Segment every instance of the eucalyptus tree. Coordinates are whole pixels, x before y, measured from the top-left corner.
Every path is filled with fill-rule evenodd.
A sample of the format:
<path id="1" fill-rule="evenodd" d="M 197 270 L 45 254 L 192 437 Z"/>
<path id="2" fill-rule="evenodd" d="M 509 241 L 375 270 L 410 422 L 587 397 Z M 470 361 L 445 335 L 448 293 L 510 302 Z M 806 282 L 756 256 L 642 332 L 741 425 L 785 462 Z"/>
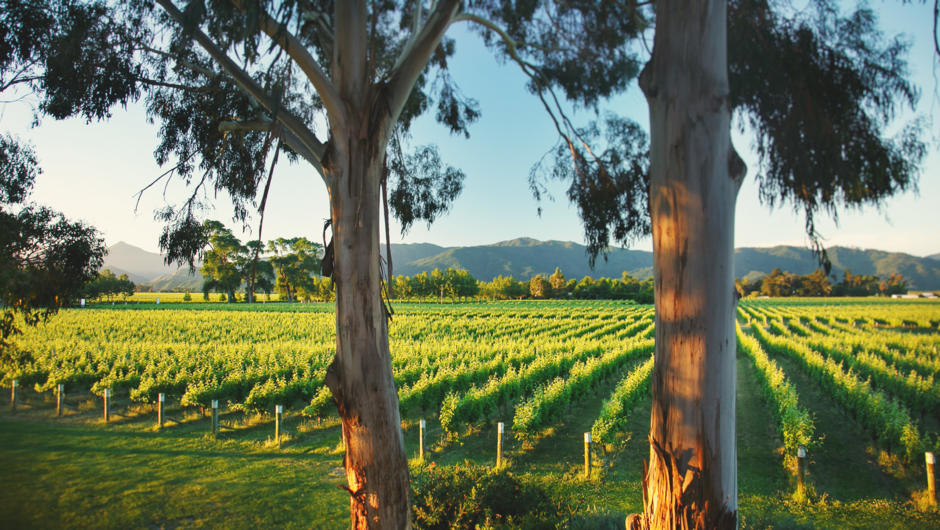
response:
<path id="1" fill-rule="evenodd" d="M 308 291 L 316 291 L 313 277 L 319 268 L 318 260 L 323 250 L 321 245 L 302 237 L 288 239 L 278 238 L 268 242 L 268 250 L 273 254 L 270 261 L 276 271 L 276 286 L 287 301 L 295 301 L 297 289 L 304 289 Z"/>
<path id="2" fill-rule="evenodd" d="M 111 105 L 146 95 L 150 115 L 162 124 L 157 160 L 194 186 L 193 196 L 183 206 L 161 212 L 169 224 L 160 241 L 173 259 L 190 260 L 200 251 L 199 190 L 226 190 L 233 199 L 237 218 L 245 219 L 259 194 L 264 205 L 278 153 L 310 164 L 329 191 L 337 322 L 336 356 L 325 378 L 341 416 L 352 526 L 401 528 L 409 526 L 408 476 L 388 344 L 388 311 L 382 300 L 378 249 L 383 191 L 393 184 L 391 210 L 404 220 L 433 220 L 459 192 L 463 174 L 424 152 L 406 156 L 407 131 L 416 116 L 430 110 L 455 133 L 465 134 L 480 111 L 461 94 L 446 71 L 456 43 L 445 34 L 459 22 L 478 30 L 494 53 L 518 65 L 529 78 L 528 89 L 545 106 L 561 138 L 554 156 L 532 170 L 532 189 L 541 196 L 544 177 L 564 180 L 583 221 L 592 259 L 613 241 L 624 243 L 652 232 L 657 319 L 649 466 L 644 478 L 644 513 L 629 522 L 637 527 L 734 527 L 737 513 L 734 414 L 735 303 L 732 262 L 735 197 L 747 170 L 731 143 L 732 112 L 755 133 L 762 195 L 768 202 L 790 201 L 806 214 L 808 234 L 815 237 L 816 214 L 874 202 L 911 185 L 924 147 L 912 128 L 891 139 L 882 134 L 900 102 L 913 103 L 917 94 L 905 79 L 904 42 L 882 39 L 867 8 L 843 17 L 829 0 L 812 0 L 806 11 L 760 0 L 552 1 L 362 0 L 188 1 L 157 0 L 113 5 L 72 2 L 4 2 L 1 60 L 4 87 L 25 83 L 44 96 L 39 110 L 58 117 L 79 113 L 93 119 L 106 116 Z M 611 115 L 578 129 L 565 113 L 564 99 L 590 109 L 637 78 L 649 104 L 650 140 L 635 121 Z"/>
<path id="3" fill-rule="evenodd" d="M 213 290 L 226 293 L 228 302 L 233 304 L 236 300 L 235 293 L 246 277 L 247 270 L 250 266 L 251 260 L 249 249 L 238 240 L 231 231 L 220 222 L 211 220 L 207 220 L 202 224 L 208 248 L 202 253 L 203 261 L 200 271 L 204 277 L 203 290 L 205 294 Z"/>

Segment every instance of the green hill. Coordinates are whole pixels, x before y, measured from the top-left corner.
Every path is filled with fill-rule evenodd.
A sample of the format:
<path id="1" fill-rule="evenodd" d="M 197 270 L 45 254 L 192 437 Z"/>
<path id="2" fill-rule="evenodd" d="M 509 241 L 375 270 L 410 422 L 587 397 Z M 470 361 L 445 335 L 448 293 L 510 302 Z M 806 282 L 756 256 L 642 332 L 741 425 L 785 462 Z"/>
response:
<path id="1" fill-rule="evenodd" d="M 520 280 L 526 280 L 539 273 L 549 276 L 558 266 L 567 278 L 579 279 L 585 276 L 619 278 L 624 271 L 641 280 L 652 275 L 652 253 L 644 251 L 611 248 L 606 259 L 599 257 L 593 270 L 589 265 L 585 246 L 574 242 L 542 241 L 529 238 L 519 238 L 494 244 L 462 247 L 445 247 L 425 243 L 392 245 L 394 273 L 412 276 L 420 272 L 451 267 L 468 270 L 475 278 L 488 281 L 499 275 L 511 275 Z M 897 271 L 909 280 L 910 288 L 920 290 L 940 290 L 940 254 L 923 258 L 901 253 L 842 247 L 833 247 L 828 250 L 836 280 L 840 280 L 846 267 L 856 274 L 887 276 Z M 136 283 L 150 285 L 154 291 L 187 290 L 197 292 L 201 290 L 202 280 L 200 273 L 190 274 L 187 267 L 176 269 L 163 265 L 161 256 L 120 242 L 111 248 L 104 266 L 119 274 L 124 271 Z M 735 250 L 735 276 L 756 279 L 776 268 L 798 274 L 808 274 L 819 266 L 810 249 L 790 246 L 776 246 L 764 248 L 740 248 Z"/>
<path id="2" fill-rule="evenodd" d="M 652 275 L 652 256 L 651 252 L 611 248 L 606 260 L 600 256 L 593 270 L 589 267 L 585 246 L 573 242 L 541 241 L 528 238 L 520 238 L 489 245 L 443 248 L 434 255 L 421 255 L 434 251 L 433 245 L 400 253 L 399 249 L 409 245 L 392 245 L 394 273 L 411 276 L 420 272 L 451 267 L 468 270 L 476 279 L 489 280 L 498 275 L 512 275 L 518 279 L 527 279 L 539 273 L 549 275 L 559 266 L 567 278 L 580 278 L 584 276 L 619 278 L 624 271 L 637 278 L 644 279 Z M 833 267 L 832 272 L 837 280 L 842 278 L 845 268 L 857 274 L 886 276 L 898 271 L 908 279 L 911 289 L 940 290 L 940 261 L 906 254 L 832 246 L 828 251 Z M 735 250 L 735 276 L 756 279 L 776 268 L 798 274 L 807 274 L 818 268 L 818 261 L 810 249 L 790 246 L 778 246 L 763 248 L 740 248 Z"/>

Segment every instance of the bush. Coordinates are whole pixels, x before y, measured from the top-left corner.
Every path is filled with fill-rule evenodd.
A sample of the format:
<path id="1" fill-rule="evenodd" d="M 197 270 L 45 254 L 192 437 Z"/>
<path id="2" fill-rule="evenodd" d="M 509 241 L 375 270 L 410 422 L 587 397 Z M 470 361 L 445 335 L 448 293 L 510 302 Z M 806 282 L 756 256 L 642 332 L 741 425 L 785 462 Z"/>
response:
<path id="1" fill-rule="evenodd" d="M 500 528 L 552 528 L 568 518 L 558 513 L 548 494 L 538 486 L 521 480 L 504 470 L 496 470 L 466 462 L 452 467 L 417 464 L 411 468 L 412 479 L 413 523 L 415 529 Z"/>

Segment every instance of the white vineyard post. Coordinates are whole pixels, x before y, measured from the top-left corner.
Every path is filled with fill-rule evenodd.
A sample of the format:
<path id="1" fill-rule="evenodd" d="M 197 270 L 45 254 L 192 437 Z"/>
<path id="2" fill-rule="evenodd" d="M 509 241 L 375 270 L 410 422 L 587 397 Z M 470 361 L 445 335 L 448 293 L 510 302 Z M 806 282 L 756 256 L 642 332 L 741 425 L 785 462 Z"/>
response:
<path id="1" fill-rule="evenodd" d="M 798 491 L 803 491 L 804 486 L 804 482 L 806 451 L 804 446 L 800 446 L 798 449 L 797 458 L 797 469 Z"/>
<path id="2" fill-rule="evenodd" d="M 590 478 L 591 459 L 591 455 L 590 446 L 592 441 L 590 432 L 584 432 L 584 470 L 585 478 Z"/>
<path id="3" fill-rule="evenodd" d="M 11 386 L 11 411 L 14 412 L 16 411 L 17 392 L 18 384 L 18 380 L 14 379 Z"/>
<path id="4" fill-rule="evenodd" d="M 103 398 L 104 404 L 103 411 L 104 421 L 109 422 L 110 411 L 109 409 L 110 403 L 111 393 L 110 389 L 105 389 Z"/>
<path id="5" fill-rule="evenodd" d="M 57 417 L 61 417 L 63 410 L 63 404 L 65 397 L 65 386 L 62 382 L 57 385 L 57 398 L 56 409 Z"/>
<path id="6" fill-rule="evenodd" d="M 936 506 L 937 502 L 936 493 L 936 487 L 934 470 L 935 460 L 934 454 L 931 452 L 926 452 L 925 454 L 928 490 L 928 499 L 931 506 Z"/>
<path id="7" fill-rule="evenodd" d="M 422 419 L 419 422 L 419 459 L 422 463 L 424 460 L 424 438 L 426 426 L 426 421 Z"/>
<path id="8" fill-rule="evenodd" d="M 211 423 L 212 431 L 213 435 L 217 435 L 219 431 L 219 407 L 218 400 L 211 400 Z"/>
<path id="9" fill-rule="evenodd" d="M 280 446 L 280 424 L 281 416 L 283 412 L 283 405 L 276 405 L 275 410 L 275 441 L 278 446 Z"/>
<path id="10" fill-rule="evenodd" d="M 164 427 L 164 415 L 165 393 L 158 393 L 157 411 L 158 413 L 158 428 L 161 429 Z"/>
<path id="11" fill-rule="evenodd" d="M 498 422 L 497 427 L 497 454 L 496 467 L 500 468 L 502 464 L 502 437 L 504 430 L 504 422 Z"/>

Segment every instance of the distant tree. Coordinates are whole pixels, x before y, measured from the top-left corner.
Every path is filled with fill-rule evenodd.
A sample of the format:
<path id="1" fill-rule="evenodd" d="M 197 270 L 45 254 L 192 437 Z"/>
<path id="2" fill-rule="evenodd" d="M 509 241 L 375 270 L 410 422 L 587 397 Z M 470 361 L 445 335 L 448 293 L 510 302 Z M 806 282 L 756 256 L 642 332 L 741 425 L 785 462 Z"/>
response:
<path id="1" fill-rule="evenodd" d="M 91 299 L 105 297 L 110 301 L 116 296 L 121 296 L 125 299 L 133 294 L 136 288 L 135 284 L 123 273 L 119 276 L 115 276 L 113 272 L 108 269 L 105 269 L 98 273 L 97 277 L 86 284 L 83 291 L 85 297 Z"/>
<path id="2" fill-rule="evenodd" d="M 214 291 L 225 293 L 228 302 L 233 304 L 236 300 L 235 291 L 240 287 L 243 281 L 246 263 L 251 259 L 248 250 L 223 224 L 217 221 L 208 220 L 203 223 L 203 227 L 209 247 L 205 252 L 202 266 L 200 270 L 204 278 L 203 293 Z"/>
<path id="3" fill-rule="evenodd" d="M 507 277 L 499 275 L 490 282 L 485 283 L 482 292 L 484 296 L 499 299 L 513 299 L 521 297 L 528 293 L 528 284 L 524 287 L 511 276 Z"/>
<path id="4" fill-rule="evenodd" d="M 880 280 L 877 276 L 853 274 L 850 269 L 845 269 L 843 275 L 843 280 L 834 287 L 834 293 L 838 296 L 870 296 L 878 293 Z"/>
<path id="5" fill-rule="evenodd" d="M 590 276 L 584 276 L 577 284 L 573 290 L 574 297 L 578 299 L 591 299 L 595 298 L 595 292 L 594 292 L 596 281 Z"/>
<path id="6" fill-rule="evenodd" d="M 548 280 L 539 273 L 530 279 L 529 284 L 529 293 L 532 298 L 539 299 L 549 298 L 551 291 L 551 286 Z"/>
<path id="7" fill-rule="evenodd" d="M 814 297 L 829 296 L 832 292 L 832 286 L 827 275 L 823 269 L 817 269 L 812 273 L 798 277 L 797 295 L 802 296 L 809 296 Z"/>
<path id="8" fill-rule="evenodd" d="M 477 281 L 468 271 L 460 269 L 449 268 L 444 271 L 445 292 L 454 297 L 471 297 L 478 294 L 478 288 Z"/>
<path id="9" fill-rule="evenodd" d="M 888 277 L 882 280 L 879 284 L 879 292 L 883 295 L 889 296 L 895 294 L 904 294 L 907 292 L 908 288 L 907 282 L 900 273 L 895 272 Z"/>
<path id="10" fill-rule="evenodd" d="M 279 238 L 268 242 L 268 249 L 273 255 L 270 259 L 276 274 L 276 288 L 283 298 L 288 301 L 294 301 L 298 290 L 302 290 L 308 293 L 317 291 L 313 281 L 319 270 L 319 258 L 323 252 L 322 245 L 302 237 L 289 239 Z"/>
<path id="11" fill-rule="evenodd" d="M 554 273 L 549 276 L 549 282 L 551 286 L 551 296 L 558 298 L 567 296 L 568 292 L 566 288 L 566 280 L 560 268 L 556 267 Z"/>
<path id="12" fill-rule="evenodd" d="M 760 293 L 761 281 L 759 278 L 756 282 L 752 282 L 747 278 L 735 278 L 735 288 L 740 298 L 748 296 L 754 293 Z"/>
<path id="13" fill-rule="evenodd" d="M 774 268 L 771 272 L 762 279 L 761 290 L 761 294 L 765 296 L 777 297 L 792 296 L 795 291 L 795 284 L 796 276 L 788 272 L 785 272 L 778 268 Z"/>
<path id="14" fill-rule="evenodd" d="M 53 210 L 26 201 L 40 171 L 33 149 L 19 143 L 12 136 L 0 136 L 0 306 L 2 313 L 0 320 L 0 363 L 13 364 L 26 361 L 29 355 L 14 350 L 9 339 L 20 331 L 16 321 L 18 314 L 27 325 L 34 325 L 75 301 L 81 294 L 85 284 L 93 279 L 106 251 L 103 240 L 95 229 L 79 222 L 72 222 Z"/>

